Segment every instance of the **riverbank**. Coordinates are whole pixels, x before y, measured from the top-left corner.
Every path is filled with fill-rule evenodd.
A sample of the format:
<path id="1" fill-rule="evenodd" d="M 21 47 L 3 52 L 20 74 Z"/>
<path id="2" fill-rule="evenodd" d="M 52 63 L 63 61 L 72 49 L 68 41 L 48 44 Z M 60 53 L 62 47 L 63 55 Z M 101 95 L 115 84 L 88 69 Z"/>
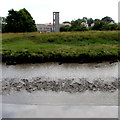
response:
<path id="1" fill-rule="evenodd" d="M 29 63 L 37 63 L 48 62 L 75 63 L 97 62 L 108 61 L 112 62 L 118 60 L 118 31 L 88 31 L 86 32 L 77 32 L 57 33 L 41 33 L 43 34 L 37 33 L 7 33 L 3 34 L 2 46 L 2 50 L 1 52 L 2 56 L 2 60 L 8 64 Z"/>

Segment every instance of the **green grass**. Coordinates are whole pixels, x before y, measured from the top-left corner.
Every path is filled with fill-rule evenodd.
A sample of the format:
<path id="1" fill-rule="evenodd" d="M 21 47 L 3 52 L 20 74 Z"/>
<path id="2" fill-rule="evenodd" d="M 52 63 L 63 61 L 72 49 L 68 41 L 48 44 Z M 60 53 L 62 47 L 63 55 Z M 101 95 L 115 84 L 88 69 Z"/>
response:
<path id="1" fill-rule="evenodd" d="M 41 33 L 43 34 L 37 33 L 7 33 L 3 34 L 2 47 L 3 62 L 4 61 L 14 61 L 19 63 L 20 61 L 23 62 L 46 62 L 50 61 L 65 62 L 87 62 L 103 60 L 108 60 L 106 61 L 112 60 L 116 60 L 118 57 L 118 35 L 120 32 L 116 31 L 89 31 L 85 32 L 78 32 L 48 33 Z"/>

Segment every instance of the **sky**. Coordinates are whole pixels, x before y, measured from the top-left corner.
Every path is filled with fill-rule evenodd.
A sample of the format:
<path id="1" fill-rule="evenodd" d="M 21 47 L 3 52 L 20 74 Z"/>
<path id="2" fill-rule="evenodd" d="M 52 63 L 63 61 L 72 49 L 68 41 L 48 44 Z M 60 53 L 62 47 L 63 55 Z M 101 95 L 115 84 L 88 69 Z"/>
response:
<path id="1" fill-rule="evenodd" d="M 29 11 L 36 23 L 36 24 L 45 23 L 52 23 L 53 16 L 53 12 L 60 12 L 60 23 L 61 23 L 65 21 L 70 21 L 85 17 L 94 19 L 98 18 L 100 19 L 106 16 L 108 16 L 112 17 L 115 22 L 118 22 L 118 4 L 119 0 L 3 0 L 0 7 L 0 16 L 4 17 L 8 15 L 8 10 L 12 9 L 17 10 L 21 10 L 19 9 L 25 8 Z"/>

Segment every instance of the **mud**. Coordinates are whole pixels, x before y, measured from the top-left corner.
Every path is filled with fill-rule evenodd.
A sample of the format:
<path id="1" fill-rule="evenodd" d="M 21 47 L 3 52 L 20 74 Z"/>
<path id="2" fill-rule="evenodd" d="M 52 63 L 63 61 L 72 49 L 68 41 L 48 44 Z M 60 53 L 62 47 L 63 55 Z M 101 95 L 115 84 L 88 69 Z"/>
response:
<path id="1" fill-rule="evenodd" d="M 87 78 L 81 78 L 77 79 L 77 80 L 73 78 L 74 79 L 63 79 L 53 80 L 49 80 L 45 78 L 43 80 L 43 78 L 25 79 L 20 79 L 16 78 L 12 79 L 7 79 L 7 78 L 2 81 L 2 93 L 3 95 L 10 94 L 15 92 L 19 92 L 23 90 L 25 90 L 30 93 L 34 92 L 35 91 L 46 91 L 61 92 L 61 91 L 69 93 L 75 93 L 89 91 L 94 92 L 98 91 L 105 92 L 115 92 L 120 86 L 120 79 L 115 79 L 112 81 L 106 81 L 102 79 L 98 78 L 98 79 L 93 80 L 93 82 L 88 81 Z"/>

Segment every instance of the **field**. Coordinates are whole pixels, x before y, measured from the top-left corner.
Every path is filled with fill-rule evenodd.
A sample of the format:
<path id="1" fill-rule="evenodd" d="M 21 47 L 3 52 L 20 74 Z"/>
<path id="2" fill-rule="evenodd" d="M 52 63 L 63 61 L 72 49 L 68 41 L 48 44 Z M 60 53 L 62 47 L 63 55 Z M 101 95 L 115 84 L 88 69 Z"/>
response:
<path id="1" fill-rule="evenodd" d="M 1 52 L 3 60 L 3 62 L 7 62 L 8 64 L 25 63 L 31 63 L 52 62 L 75 62 L 79 63 L 90 62 L 114 61 L 118 61 L 118 46 L 119 48 L 118 42 L 119 42 L 118 38 L 118 34 L 120 34 L 120 32 L 116 31 L 88 31 L 84 32 L 75 32 L 47 33 L 42 33 L 42 34 L 35 32 L 37 33 L 6 33 L 2 34 L 2 48 Z"/>

